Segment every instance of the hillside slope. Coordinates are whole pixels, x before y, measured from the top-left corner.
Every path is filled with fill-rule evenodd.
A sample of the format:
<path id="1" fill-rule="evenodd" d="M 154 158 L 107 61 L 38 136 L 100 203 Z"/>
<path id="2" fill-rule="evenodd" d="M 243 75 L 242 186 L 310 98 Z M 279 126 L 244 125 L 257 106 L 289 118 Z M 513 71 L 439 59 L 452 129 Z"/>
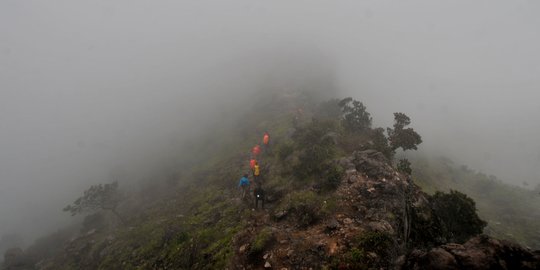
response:
<path id="1" fill-rule="evenodd" d="M 87 221 L 76 236 L 66 239 L 57 252 L 31 252 L 60 241 L 56 237 L 29 249 L 26 255 L 20 254 L 6 261 L 4 269 L 270 269 L 419 269 L 433 260 L 445 259 L 448 263 L 440 268 L 483 266 L 496 267 L 516 266 L 525 269 L 538 269 L 540 260 L 540 253 L 505 242 L 500 242 L 485 236 L 465 242 L 481 232 L 485 224 L 476 215 L 474 201 L 460 193 L 428 195 L 414 184 L 406 170 L 394 168 L 391 145 L 380 129 L 372 129 L 370 116 L 357 103 L 352 111 L 364 116 L 359 123 L 357 118 L 344 116 L 347 112 L 335 100 L 320 104 L 311 97 L 295 92 L 263 98 L 236 121 L 231 121 L 221 130 L 214 130 L 189 146 L 188 154 L 192 160 L 182 165 L 181 182 L 146 200 L 135 200 L 144 194 L 132 195 L 122 208 L 126 217 L 126 225 Z M 261 180 L 266 196 L 265 209 L 254 209 L 253 197 L 240 198 L 237 185 L 240 176 L 249 171 L 249 149 L 259 142 L 264 131 L 271 133 L 271 144 L 258 158 L 261 168 Z M 366 125 L 352 131 L 347 129 L 351 123 Z M 455 207 L 449 207 L 445 201 L 454 199 Z M 461 256 L 473 249 L 476 256 Z"/>

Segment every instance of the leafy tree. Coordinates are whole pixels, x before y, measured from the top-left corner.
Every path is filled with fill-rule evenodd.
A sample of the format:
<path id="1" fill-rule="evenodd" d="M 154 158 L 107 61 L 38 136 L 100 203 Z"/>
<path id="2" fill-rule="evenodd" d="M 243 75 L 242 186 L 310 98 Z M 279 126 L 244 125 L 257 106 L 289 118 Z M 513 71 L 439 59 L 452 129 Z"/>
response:
<path id="1" fill-rule="evenodd" d="M 66 206 L 62 211 L 70 212 L 72 216 L 83 213 L 88 212 L 92 212 L 100 210 L 106 210 L 110 211 L 117 216 L 122 223 L 125 223 L 124 218 L 116 211 L 117 207 L 122 200 L 122 196 L 118 190 L 118 182 L 114 182 L 109 184 L 104 184 L 94 185 L 87 189 L 82 196 L 75 200 L 73 204 Z"/>
<path id="2" fill-rule="evenodd" d="M 384 133 L 384 129 L 382 128 L 376 128 L 371 131 L 371 136 L 370 134 L 371 139 L 373 142 L 374 149 L 384 154 L 387 159 L 392 160 L 394 155 L 394 150 L 390 147 L 389 142 L 387 138 Z"/>
<path id="3" fill-rule="evenodd" d="M 366 110 L 366 107 L 360 101 L 354 100 L 350 97 L 348 97 L 340 101 L 338 104 L 342 111 L 343 116 L 342 123 L 345 129 L 350 132 L 362 132 L 367 130 L 371 127 L 372 119 L 370 115 Z"/>
<path id="4" fill-rule="evenodd" d="M 417 150 L 417 146 L 422 142 L 421 136 L 417 133 L 411 128 L 404 128 L 411 123 L 410 118 L 403 113 L 394 113 L 395 122 L 394 123 L 393 128 L 387 128 L 387 131 L 391 147 L 394 151 L 401 147 L 404 151 L 412 149 Z"/>

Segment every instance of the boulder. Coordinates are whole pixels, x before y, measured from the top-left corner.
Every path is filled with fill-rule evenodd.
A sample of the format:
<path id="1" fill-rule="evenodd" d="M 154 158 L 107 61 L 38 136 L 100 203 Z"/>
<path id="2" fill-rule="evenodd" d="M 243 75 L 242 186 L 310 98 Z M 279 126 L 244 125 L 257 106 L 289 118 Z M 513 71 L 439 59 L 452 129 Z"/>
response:
<path id="1" fill-rule="evenodd" d="M 497 240 L 485 235 L 481 235 L 473 238 L 464 244 L 447 244 L 432 249 L 426 252 L 418 250 L 411 252 L 403 269 L 532 269 L 540 269 L 540 251 L 533 251 L 519 246 L 508 241 L 501 240 Z"/>
<path id="2" fill-rule="evenodd" d="M 357 171 L 365 173 L 368 177 L 377 179 L 384 178 L 390 178 L 394 175 L 394 171 L 389 164 L 389 162 L 383 154 L 375 150 L 366 150 L 362 151 L 357 151 L 353 153 L 352 159 L 352 163 L 354 164 Z"/>

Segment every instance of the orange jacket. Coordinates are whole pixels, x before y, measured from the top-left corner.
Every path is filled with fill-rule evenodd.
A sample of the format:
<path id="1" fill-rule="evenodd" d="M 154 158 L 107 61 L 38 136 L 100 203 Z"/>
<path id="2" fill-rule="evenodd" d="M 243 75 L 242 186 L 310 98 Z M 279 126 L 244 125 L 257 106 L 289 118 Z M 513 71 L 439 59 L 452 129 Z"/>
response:
<path id="1" fill-rule="evenodd" d="M 263 137 L 263 143 L 266 145 L 268 145 L 269 141 L 269 136 L 266 132 Z"/>
<path id="2" fill-rule="evenodd" d="M 253 169 L 254 169 L 256 162 L 256 160 L 255 159 L 251 159 L 250 162 L 250 168 Z"/>

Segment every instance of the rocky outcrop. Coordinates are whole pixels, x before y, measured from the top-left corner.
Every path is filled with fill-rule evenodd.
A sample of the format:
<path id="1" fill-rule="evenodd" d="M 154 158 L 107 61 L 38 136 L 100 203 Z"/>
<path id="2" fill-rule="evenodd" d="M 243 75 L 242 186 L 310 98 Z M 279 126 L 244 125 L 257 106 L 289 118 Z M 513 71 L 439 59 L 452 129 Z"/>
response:
<path id="1" fill-rule="evenodd" d="M 340 164 L 347 170 L 355 170 L 364 174 L 368 177 L 377 179 L 386 178 L 391 178 L 394 174 L 394 169 L 389 165 L 389 161 L 387 159 L 382 153 L 375 150 L 365 150 L 363 151 L 356 151 L 349 157 L 340 160 Z"/>
<path id="2" fill-rule="evenodd" d="M 428 251 L 414 250 L 409 256 L 403 268 L 404 269 L 540 269 L 540 251 L 532 251 L 513 243 L 507 241 L 494 239 L 485 235 L 481 235 L 471 239 L 463 245 L 457 244 L 447 244 L 432 249 Z"/>

